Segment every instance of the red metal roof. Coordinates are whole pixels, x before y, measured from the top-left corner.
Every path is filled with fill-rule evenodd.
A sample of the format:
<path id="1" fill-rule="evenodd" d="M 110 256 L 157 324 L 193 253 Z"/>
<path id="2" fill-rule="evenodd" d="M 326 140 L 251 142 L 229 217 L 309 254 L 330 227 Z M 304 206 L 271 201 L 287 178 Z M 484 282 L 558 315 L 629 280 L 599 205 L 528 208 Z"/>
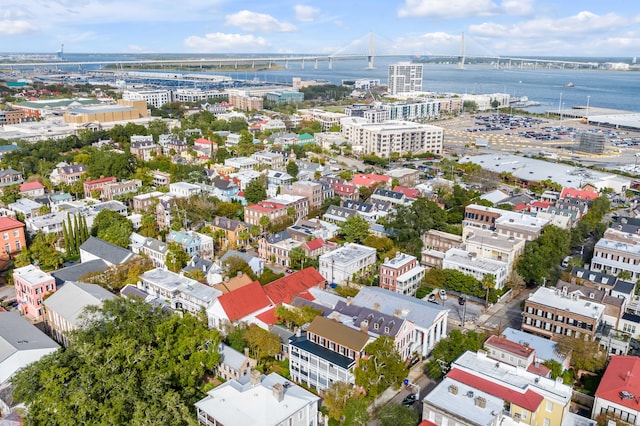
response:
<path id="1" fill-rule="evenodd" d="M 26 182 L 20 185 L 20 191 L 29 191 L 31 190 L 44 188 L 43 184 L 37 181 L 33 181 L 31 182 Z"/>
<path id="2" fill-rule="evenodd" d="M 428 420 L 422 420 L 419 424 L 418 426 L 438 426 L 437 424 Z"/>
<path id="3" fill-rule="evenodd" d="M 385 183 L 390 181 L 390 177 L 382 175 L 372 174 L 354 174 L 350 183 L 359 186 L 365 186 L 369 187 L 379 183 Z"/>
<path id="4" fill-rule="evenodd" d="M 568 197 L 573 198 L 577 198 L 583 200 L 592 200 L 597 199 L 599 195 L 597 191 L 593 188 L 589 186 L 585 186 L 586 189 L 579 189 L 564 187 L 559 198 L 563 199 Z"/>
<path id="5" fill-rule="evenodd" d="M 276 310 L 275 306 L 274 308 L 268 310 L 256 316 L 257 320 L 258 319 L 267 325 L 272 326 L 270 325 L 275 325 L 278 319 L 275 315 L 275 308 Z"/>
<path id="6" fill-rule="evenodd" d="M 324 288 L 325 282 L 325 278 L 313 267 L 309 267 L 279 279 L 268 284 L 263 287 L 267 295 L 272 302 L 277 305 L 283 303 L 290 303 L 296 296 L 313 287 L 317 287 Z"/>
<path id="7" fill-rule="evenodd" d="M 90 185 L 102 183 L 112 182 L 116 182 L 117 180 L 116 178 L 112 176 L 113 177 L 105 177 L 92 180 L 89 180 L 85 181 L 85 184 Z"/>
<path id="8" fill-rule="evenodd" d="M 12 229 L 21 228 L 25 226 L 22 222 L 16 220 L 9 217 L 0 217 L 0 231 L 8 230 Z"/>
<path id="9" fill-rule="evenodd" d="M 309 241 L 305 243 L 309 251 L 313 251 L 323 247 L 325 241 L 321 238 L 316 238 L 316 239 Z"/>
<path id="10" fill-rule="evenodd" d="M 414 188 L 409 188 L 400 186 L 396 186 L 393 190 L 393 191 L 398 192 L 402 192 L 405 196 L 409 198 L 416 199 L 420 197 L 420 191 Z"/>
<path id="11" fill-rule="evenodd" d="M 194 141 L 194 144 L 211 145 L 211 141 L 207 139 L 203 138 L 199 138 Z"/>
<path id="12" fill-rule="evenodd" d="M 536 411 L 544 398 L 530 389 L 527 390 L 523 393 L 517 391 L 461 370 L 457 368 L 453 368 L 446 376 L 451 378 L 488 394 L 495 396 L 532 412 Z"/>
<path id="13" fill-rule="evenodd" d="M 271 305 L 263 288 L 257 280 L 252 283 L 222 295 L 217 299 L 226 313 L 228 318 L 231 322 L 239 320 L 250 314 Z"/>
<path id="14" fill-rule="evenodd" d="M 511 341 L 507 339 L 503 336 L 499 336 L 491 335 L 485 343 L 485 346 L 492 346 L 504 351 L 510 352 L 517 356 L 527 358 L 534 352 L 534 349 L 527 347 L 516 342 Z"/>
<path id="15" fill-rule="evenodd" d="M 594 396 L 626 407 L 635 411 L 640 411 L 640 358 L 635 356 L 611 356 L 609 363 Z"/>
<path id="16" fill-rule="evenodd" d="M 263 212 L 271 212 L 276 210 L 283 209 L 286 207 L 284 204 L 282 204 L 271 202 L 259 202 L 259 203 L 247 206 L 246 205 L 246 209 Z"/>

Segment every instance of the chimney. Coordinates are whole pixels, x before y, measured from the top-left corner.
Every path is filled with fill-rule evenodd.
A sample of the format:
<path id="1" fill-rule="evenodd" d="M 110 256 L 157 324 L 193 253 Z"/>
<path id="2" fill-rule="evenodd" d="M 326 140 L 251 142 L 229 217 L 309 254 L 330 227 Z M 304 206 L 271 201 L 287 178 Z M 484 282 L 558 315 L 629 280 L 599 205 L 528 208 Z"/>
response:
<path id="1" fill-rule="evenodd" d="M 249 349 L 250 348 L 246 347 L 244 349 L 244 355 L 247 357 L 249 357 Z"/>
<path id="2" fill-rule="evenodd" d="M 284 387 L 281 383 L 277 383 L 273 385 L 272 389 L 273 395 L 277 402 L 281 402 L 284 398 Z"/>
<path id="3" fill-rule="evenodd" d="M 261 380 L 261 375 L 260 371 L 256 370 L 252 370 L 250 374 L 250 384 L 253 386 L 260 384 Z"/>

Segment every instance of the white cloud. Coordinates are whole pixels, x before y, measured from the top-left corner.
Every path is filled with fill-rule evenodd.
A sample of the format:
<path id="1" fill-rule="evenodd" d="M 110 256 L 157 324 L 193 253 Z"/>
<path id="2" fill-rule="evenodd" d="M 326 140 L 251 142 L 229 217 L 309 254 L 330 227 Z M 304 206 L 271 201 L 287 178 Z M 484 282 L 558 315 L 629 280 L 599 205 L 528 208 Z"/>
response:
<path id="1" fill-rule="evenodd" d="M 498 6 L 490 0 L 406 0 L 404 5 L 398 10 L 398 17 L 436 16 L 449 18 L 475 16 L 485 16 L 490 14 Z"/>
<path id="2" fill-rule="evenodd" d="M 299 21 L 308 23 L 309 22 L 314 22 L 318 17 L 320 13 L 320 9 L 312 6 L 298 4 L 294 6 L 294 10 L 296 15 L 296 19 Z"/>
<path id="3" fill-rule="evenodd" d="M 207 33 L 204 37 L 198 36 L 189 36 L 184 40 L 184 44 L 192 51 L 201 53 L 214 52 L 259 52 L 270 46 L 264 38 L 246 34 L 231 34 L 218 32 L 216 33 Z"/>
<path id="4" fill-rule="evenodd" d="M 15 35 L 29 33 L 37 31 L 37 27 L 29 22 L 25 20 L 10 20 L 6 19 L 4 20 L 0 20 L 0 34 L 9 35 Z"/>
<path id="5" fill-rule="evenodd" d="M 534 0 L 503 0 L 499 5 L 491 0 L 405 0 L 405 4 L 398 10 L 398 16 L 404 18 L 409 17 L 432 16 L 447 18 L 458 18 L 480 16 L 490 16 L 499 14 L 514 15 L 525 15 L 530 14 L 533 10 L 533 4 Z"/>
<path id="6" fill-rule="evenodd" d="M 226 16 L 226 24 L 240 28 L 246 31 L 267 33 L 284 32 L 291 32 L 296 31 L 296 27 L 293 24 L 281 22 L 270 15 L 253 12 L 246 10 L 242 10 L 242 11 Z"/>

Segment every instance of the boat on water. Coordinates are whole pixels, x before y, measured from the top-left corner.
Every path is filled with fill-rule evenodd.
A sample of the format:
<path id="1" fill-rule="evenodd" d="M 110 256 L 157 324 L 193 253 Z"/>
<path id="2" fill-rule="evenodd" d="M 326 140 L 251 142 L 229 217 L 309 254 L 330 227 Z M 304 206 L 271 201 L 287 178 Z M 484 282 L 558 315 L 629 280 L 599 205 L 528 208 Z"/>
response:
<path id="1" fill-rule="evenodd" d="M 565 87 L 573 87 L 575 86 L 573 82 L 570 82 L 566 84 Z"/>

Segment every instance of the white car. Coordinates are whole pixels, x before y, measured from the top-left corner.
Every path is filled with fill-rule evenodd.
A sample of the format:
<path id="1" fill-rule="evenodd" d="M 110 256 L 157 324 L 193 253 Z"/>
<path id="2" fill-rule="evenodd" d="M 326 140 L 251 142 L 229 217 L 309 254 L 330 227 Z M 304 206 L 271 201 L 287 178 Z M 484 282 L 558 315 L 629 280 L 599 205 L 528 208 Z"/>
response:
<path id="1" fill-rule="evenodd" d="M 442 289 L 439 290 L 439 295 L 442 300 L 446 300 L 447 299 L 447 295 L 446 290 Z"/>

